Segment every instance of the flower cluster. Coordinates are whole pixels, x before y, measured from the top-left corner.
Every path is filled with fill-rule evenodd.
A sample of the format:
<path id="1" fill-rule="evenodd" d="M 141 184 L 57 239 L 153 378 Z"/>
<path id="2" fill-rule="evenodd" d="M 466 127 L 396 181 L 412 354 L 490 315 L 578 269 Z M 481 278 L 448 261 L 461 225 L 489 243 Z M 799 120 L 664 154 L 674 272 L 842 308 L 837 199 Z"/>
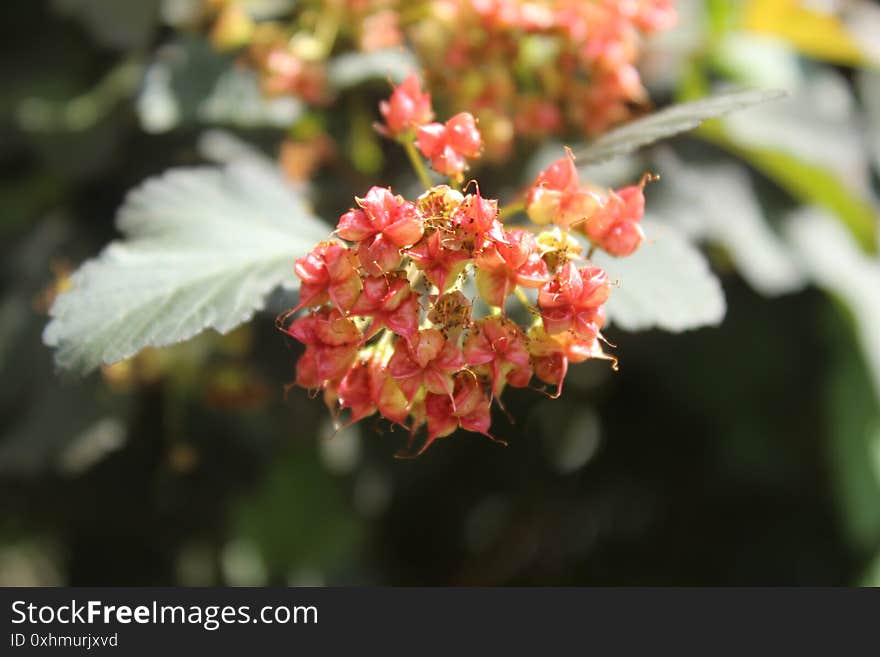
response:
<path id="1" fill-rule="evenodd" d="M 453 110 L 468 109 L 480 120 L 487 157 L 497 160 L 510 154 L 514 136 L 539 138 L 571 128 L 594 135 L 626 119 L 648 100 L 636 66 L 646 36 L 672 26 L 676 19 L 673 0 L 410 0 L 330 0 L 321 3 L 301 2 L 288 14 L 267 21 L 264 13 L 255 15 L 244 0 L 203 0 L 211 23 L 211 39 L 218 48 L 242 52 L 242 59 L 256 70 L 267 95 L 293 94 L 314 105 L 326 104 L 333 93 L 326 74 L 329 56 L 346 49 L 366 52 L 408 45 L 415 51 L 432 87 L 440 92 L 442 104 Z M 456 127 L 431 125 L 419 141 L 436 168 L 445 173 L 458 169 L 471 144 L 457 140 Z M 391 132 L 408 128 L 400 120 L 401 107 L 391 102 L 383 113 Z M 462 126 L 465 141 L 471 131 Z M 431 119 L 421 115 L 422 125 Z"/>
<path id="2" fill-rule="evenodd" d="M 534 379 L 554 387 L 553 398 L 560 395 L 569 364 L 596 358 L 617 361 L 603 350 L 604 305 L 612 289 L 607 273 L 582 256 L 581 236 L 612 255 L 629 255 L 643 239 L 639 222 L 644 207 L 643 184 L 614 191 L 582 185 L 570 153 L 540 173 L 525 195 L 525 210 L 539 228 L 504 226 L 497 200 L 484 197 L 475 185 L 470 193 L 445 184 L 431 185 L 413 201 L 382 187 L 373 187 L 339 218 L 334 235 L 294 263 L 301 284 L 299 305 L 280 319 L 279 327 L 306 347 L 296 366 L 296 385 L 321 392 L 336 418 L 345 411 L 351 423 L 375 413 L 410 430 L 411 441 L 423 426 L 428 436 L 417 454 L 438 439 L 460 428 L 494 438 L 490 432 L 492 402 L 499 403 L 506 387 L 528 387 Z M 444 124 L 428 123 L 434 111 L 417 78 L 398 86 L 379 109 L 385 121 L 381 131 L 410 147 L 415 145 L 457 185 L 466 157 L 475 156 L 482 137 L 472 118 L 454 117 Z M 426 132 L 444 144 L 445 156 L 422 143 Z M 463 164 L 444 170 L 444 166 L 459 157 Z"/>
<path id="3" fill-rule="evenodd" d="M 469 113 L 463 112 L 452 117 L 445 124 L 433 123 L 421 126 L 418 131 L 417 145 L 421 153 L 430 160 L 433 168 L 440 173 L 450 176 L 459 176 L 467 167 L 467 158 L 477 158 L 481 156 L 482 139 L 473 116 Z"/>
<path id="4" fill-rule="evenodd" d="M 514 135 L 537 137 L 559 133 L 569 126 L 594 136 L 629 117 L 633 107 L 645 104 L 647 96 L 636 67 L 644 36 L 671 27 L 676 19 L 673 0 L 592 0 L 557 0 L 535 1 L 511 0 L 437 0 L 425 3 L 425 17 L 406 32 L 427 69 L 432 87 L 445 89 L 452 107 L 469 107 L 482 122 L 489 157 L 505 157 L 510 151 Z"/>
<path id="5" fill-rule="evenodd" d="M 576 230 L 584 234 L 593 245 L 619 257 L 629 255 L 635 251 L 645 238 L 640 223 L 645 207 L 644 187 L 653 177 L 647 173 L 638 184 L 605 192 L 589 185 L 581 186 L 572 154 L 555 162 L 539 175 L 529 191 L 526 203 L 526 210 L 531 220 L 540 225 L 554 223 L 563 228 Z"/>
<path id="6" fill-rule="evenodd" d="M 429 160 L 433 170 L 459 181 L 468 167 L 468 159 L 480 158 L 482 151 L 482 137 L 477 127 L 475 118 L 468 112 L 459 113 L 443 123 L 431 122 L 434 115 L 429 94 L 422 91 L 420 78 L 415 74 L 410 74 L 393 92 L 388 101 L 382 101 L 379 107 L 385 123 L 375 126 L 380 133 L 397 139 L 406 145 L 414 145 L 422 155 Z"/>

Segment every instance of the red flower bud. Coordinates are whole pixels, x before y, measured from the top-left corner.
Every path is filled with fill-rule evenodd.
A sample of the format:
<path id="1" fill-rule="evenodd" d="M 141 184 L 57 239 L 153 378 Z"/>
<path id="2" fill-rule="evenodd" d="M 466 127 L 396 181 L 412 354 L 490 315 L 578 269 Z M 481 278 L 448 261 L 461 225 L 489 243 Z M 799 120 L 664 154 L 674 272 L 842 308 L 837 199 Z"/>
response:
<path id="1" fill-rule="evenodd" d="M 295 310 L 305 306 L 315 306 L 331 300 L 338 309 L 343 311 L 349 309 L 355 302 L 361 289 L 361 282 L 357 275 L 355 255 L 343 244 L 333 241 L 319 243 L 308 255 L 295 261 L 295 272 L 302 282 L 300 288 L 300 303 Z"/>
<path id="2" fill-rule="evenodd" d="M 645 207 L 644 186 L 651 178 L 650 174 L 646 174 L 639 183 L 610 193 L 604 206 L 595 212 L 592 217 L 583 224 L 582 230 L 593 242 L 611 255 L 626 256 L 634 252 L 644 239 L 644 234 L 639 223 L 643 216 Z"/>
<path id="3" fill-rule="evenodd" d="M 533 187 L 543 187 L 554 190 L 561 191 L 569 191 L 577 188 L 579 183 L 579 178 L 577 169 L 574 163 L 573 157 L 569 152 L 566 156 L 556 160 L 540 173 L 533 184 Z"/>
<path id="4" fill-rule="evenodd" d="M 464 366 L 464 359 L 459 348 L 453 343 L 447 340 L 438 329 L 423 329 L 417 333 L 411 342 L 398 342 L 395 351 L 388 364 L 389 372 L 399 385 L 408 401 L 411 403 L 423 385 L 428 392 L 452 395 L 452 375 Z"/>
<path id="5" fill-rule="evenodd" d="M 534 367 L 534 374 L 541 380 L 557 387 L 557 392 L 551 397 L 556 398 L 560 396 L 569 364 L 582 362 L 590 358 L 596 358 L 613 361 L 612 367 L 616 369 L 617 360 L 605 354 L 597 338 L 584 339 L 570 332 L 561 333 L 556 335 L 549 335 L 538 325 L 529 332 L 529 349 Z"/>
<path id="6" fill-rule="evenodd" d="M 393 91 L 388 101 L 381 101 L 379 107 L 381 113 L 385 121 L 384 131 L 390 136 L 395 137 L 408 130 L 414 130 L 433 119 L 430 94 L 422 92 L 421 83 L 416 73 L 412 73 Z"/>
<path id="7" fill-rule="evenodd" d="M 350 241 L 359 242 L 357 253 L 360 264 L 370 275 L 377 276 L 395 269 L 401 264 L 402 256 L 399 249 L 412 245 L 420 239 L 424 231 L 422 219 L 415 206 L 386 188 L 372 187 L 365 197 L 356 199 L 361 209 L 353 209 L 343 214 L 337 226 L 336 233 L 341 237 Z"/>
<path id="8" fill-rule="evenodd" d="M 442 294 L 449 286 L 462 271 L 470 256 L 466 251 L 444 247 L 444 235 L 438 230 L 408 251 L 408 255 L 417 268 L 423 271 L 427 279 L 439 289 Z"/>
<path id="9" fill-rule="evenodd" d="M 513 290 L 516 285 L 532 288 L 539 287 L 547 281 L 548 275 L 547 267 L 539 252 L 534 236 L 531 232 L 521 229 L 515 229 L 504 233 L 507 243 L 491 242 L 475 257 L 475 264 L 478 269 L 476 279 L 477 288 L 480 295 L 487 304 L 503 308 L 505 299 Z"/>
<path id="10" fill-rule="evenodd" d="M 453 393 L 449 396 L 431 393 L 425 397 L 425 412 L 428 430 L 428 439 L 418 453 L 422 453 L 439 437 L 447 436 L 460 427 L 466 430 L 485 435 L 491 439 L 495 440 L 488 432 L 491 422 L 491 418 L 489 402 L 478 381 L 471 373 L 465 371 L 457 374 L 454 378 Z"/>
<path id="11" fill-rule="evenodd" d="M 601 244 L 603 249 L 613 256 L 622 257 L 630 255 L 635 251 L 644 239 L 644 233 L 641 227 L 638 223 L 631 221 L 621 221 L 613 226 L 610 231 L 606 234 Z"/>
<path id="12" fill-rule="evenodd" d="M 365 278 L 363 284 L 363 292 L 351 309 L 351 315 L 371 317 L 372 322 L 364 340 L 368 340 L 375 335 L 383 328 L 387 328 L 409 341 L 418 331 L 419 309 L 418 297 L 413 293 L 407 280 L 399 277 L 379 276 Z"/>
<path id="13" fill-rule="evenodd" d="M 389 374 L 380 357 L 375 355 L 368 359 L 359 361 L 350 368 L 339 384 L 337 391 L 338 401 L 340 406 L 351 410 L 350 424 L 378 412 L 387 419 L 395 423 L 404 425 L 408 414 L 406 401 L 397 385 Z"/>
<path id="14" fill-rule="evenodd" d="M 509 383 L 515 387 L 523 387 L 527 385 L 532 372 L 530 357 L 526 344 L 526 337 L 520 328 L 510 319 L 499 317 L 489 317 L 477 322 L 469 333 L 463 347 L 463 355 L 468 365 L 476 367 L 486 365 L 490 367 L 493 397 L 499 395 L 505 383 Z"/>
<path id="15" fill-rule="evenodd" d="M 607 300 L 610 290 L 607 275 L 602 269 L 595 267 L 586 267 L 578 270 L 570 261 L 562 266 L 556 276 L 541 288 L 538 295 L 538 304 L 541 310 L 544 328 L 548 334 L 555 334 L 570 330 L 588 341 L 594 339 L 604 322 L 604 315 L 599 308 Z"/>
<path id="16" fill-rule="evenodd" d="M 307 388 L 321 387 L 325 382 L 341 379 L 355 358 L 362 336 L 355 324 L 335 309 L 324 309 L 298 319 L 286 329 L 287 333 L 306 345 L 306 350 L 297 365 L 297 384 Z"/>
<path id="17" fill-rule="evenodd" d="M 482 139 L 473 115 L 467 112 L 463 112 L 455 115 L 446 122 L 445 126 L 446 140 L 451 148 L 462 155 L 469 158 L 479 158 L 482 145 Z"/>
<path id="18" fill-rule="evenodd" d="M 579 175 L 574 163 L 573 156 L 569 153 L 566 157 L 560 158 L 539 174 L 529 191 L 526 204 L 526 210 L 531 220 L 540 225 L 544 225 L 552 222 L 564 228 L 580 226 L 590 222 L 592 218 L 603 205 L 603 200 L 597 193 L 586 187 L 579 187 Z"/>
<path id="19" fill-rule="evenodd" d="M 444 124 L 433 123 L 419 127 L 416 145 L 422 154 L 431 161 L 432 167 L 441 174 L 458 177 L 467 167 L 466 158 L 477 158 L 481 155 L 482 139 L 472 114 L 460 112 Z"/>

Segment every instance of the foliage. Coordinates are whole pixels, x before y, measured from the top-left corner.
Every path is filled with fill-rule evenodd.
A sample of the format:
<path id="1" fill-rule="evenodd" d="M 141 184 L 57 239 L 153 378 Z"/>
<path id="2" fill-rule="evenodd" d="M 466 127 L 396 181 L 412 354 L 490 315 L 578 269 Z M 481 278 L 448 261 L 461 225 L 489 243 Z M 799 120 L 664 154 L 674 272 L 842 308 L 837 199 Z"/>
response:
<path id="1" fill-rule="evenodd" d="M 252 165 L 231 165 L 225 169 L 174 169 L 131 192 L 119 213 L 118 226 L 128 241 L 110 245 L 98 259 L 89 263 L 71 277 L 71 290 L 61 295 L 50 310 L 53 317 L 44 334 L 45 342 L 58 348 L 57 362 L 62 366 L 86 372 L 102 364 L 109 364 L 131 357 L 146 346 L 163 347 L 189 338 L 208 327 L 224 333 L 250 318 L 264 303 L 266 295 L 289 278 L 290 260 L 326 234 L 324 226 L 311 216 L 299 196 L 287 187 L 274 171 Z"/>
<path id="2" fill-rule="evenodd" d="M 0 111 L 4 269 L 0 317 L 0 491 L 8 511 L 0 528 L 0 582 L 34 584 L 398 583 L 402 584 L 872 584 L 879 564 L 877 435 L 880 389 L 877 326 L 879 128 L 875 7 L 870 2 L 818 3 L 678 0 L 674 27 L 668 2 L 568 3 L 578 11 L 564 21 L 539 11 L 492 12 L 524 3 L 361 3 L 265 0 L 60 1 L 9 3 Z M 388 458 L 409 433 L 369 419 L 338 431 L 324 405 L 291 386 L 304 347 L 277 331 L 275 315 L 303 300 L 293 264 L 331 234 L 335 221 L 376 185 L 412 201 L 444 182 L 464 195 L 497 200 L 504 231 L 567 232 L 609 282 L 602 349 L 620 359 L 620 372 L 596 365 L 570 368 L 559 399 L 509 385 L 489 408 L 493 436 L 510 444 L 504 450 L 461 432 L 413 464 Z M 567 202 L 594 198 L 601 209 L 646 172 L 659 179 L 644 187 L 645 213 L 625 216 L 637 249 L 625 258 L 600 222 L 565 225 Z M 424 80 L 434 114 L 407 134 L 379 134 L 380 105 L 415 70 Z M 565 144 L 574 152 L 580 182 L 536 204 L 535 175 L 565 157 Z M 504 306 L 526 328 L 543 325 L 539 287 Z M 484 148 L 467 152 L 455 138 L 459 113 L 473 114 Z M 330 384 L 324 399 L 333 410 L 353 410 Z M 459 290 L 491 317 L 476 283 Z M 473 366 L 488 400 L 490 387 L 485 364 Z M 418 129 L 431 125 L 417 150 Z"/>

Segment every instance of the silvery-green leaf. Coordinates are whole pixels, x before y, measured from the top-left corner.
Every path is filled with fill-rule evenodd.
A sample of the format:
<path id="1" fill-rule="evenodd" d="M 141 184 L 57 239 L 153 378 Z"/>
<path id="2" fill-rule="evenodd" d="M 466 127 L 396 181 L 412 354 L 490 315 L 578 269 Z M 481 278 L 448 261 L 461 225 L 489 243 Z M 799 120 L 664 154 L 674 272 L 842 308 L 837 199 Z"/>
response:
<path id="1" fill-rule="evenodd" d="M 804 78 L 803 83 L 791 92 L 790 96 L 778 102 L 757 107 L 747 113 L 728 116 L 724 122 L 725 134 L 738 145 L 759 149 L 775 149 L 791 154 L 803 162 L 822 166 L 835 173 L 850 189 L 866 194 L 869 187 L 868 168 L 868 156 L 864 138 L 857 121 L 853 96 L 846 80 L 837 72 L 820 70 Z"/>
<path id="2" fill-rule="evenodd" d="M 732 112 L 784 97 L 786 92 L 779 90 L 748 90 L 720 94 L 716 96 L 695 101 L 677 104 L 628 123 L 606 133 L 584 149 L 576 153 L 579 164 L 603 161 L 621 155 L 631 153 L 639 148 L 665 138 L 696 128 L 704 121 L 726 115 Z"/>
<path id="3" fill-rule="evenodd" d="M 875 556 L 865 572 L 859 582 L 859 586 L 868 587 L 880 587 L 880 551 Z"/>
<path id="4" fill-rule="evenodd" d="M 292 262 L 329 234 L 330 228 L 313 216 L 299 195 L 286 185 L 282 178 L 262 167 L 244 164 L 222 168 L 175 169 L 147 181 L 130 193 L 118 215 L 118 227 L 126 239 L 112 243 L 95 259 L 87 262 L 72 276 L 72 289 L 58 297 L 51 309 L 51 320 L 44 332 L 44 343 L 56 348 L 56 363 L 63 368 L 85 371 L 132 356 L 146 346 L 162 347 L 185 340 L 210 327 L 223 334 L 246 321 L 264 305 L 267 294 L 279 285 L 293 286 Z"/>
<path id="5" fill-rule="evenodd" d="M 254 71 L 237 68 L 232 59 L 213 50 L 205 40 L 191 37 L 163 46 L 147 69 L 142 90 L 137 100 L 136 107 L 143 128 L 148 132 L 159 133 L 168 131 L 185 124 L 202 123 L 250 128 L 264 126 L 287 129 L 303 112 L 303 102 L 292 97 L 267 98 L 261 91 Z"/>
<path id="6" fill-rule="evenodd" d="M 159 12 L 161 21 L 165 24 L 174 28 L 180 29 L 197 24 L 201 17 L 203 6 L 201 0 L 160 0 Z"/>
<path id="7" fill-rule="evenodd" d="M 295 7 L 297 0 L 239 0 L 238 4 L 247 11 L 250 16 L 256 20 L 263 20 L 281 17 Z"/>
<path id="8" fill-rule="evenodd" d="M 205 0 L 160 0 L 160 15 L 163 22 L 168 25 L 177 29 L 191 28 L 199 23 L 203 19 Z M 296 6 L 298 0 L 236 0 L 235 4 L 244 11 L 253 19 L 259 21 L 281 18 Z"/>
<path id="9" fill-rule="evenodd" d="M 791 91 L 800 87 L 806 77 L 798 54 L 786 42 L 774 37 L 745 31 L 728 32 L 713 51 L 713 59 L 727 75 L 743 84 L 760 88 L 780 88 Z"/>
<path id="10" fill-rule="evenodd" d="M 877 37 L 880 32 L 880 7 L 871 0 L 857 0 L 841 4 L 842 17 L 851 37 L 856 41 L 865 58 L 875 67 L 880 65 L 880 41 Z"/>
<path id="11" fill-rule="evenodd" d="M 357 85 L 370 79 L 389 79 L 393 82 L 400 82 L 414 71 L 418 70 L 418 64 L 414 56 L 410 51 L 399 48 L 374 51 L 370 53 L 345 53 L 334 58 L 329 62 L 328 77 L 330 84 L 337 89 L 343 89 Z"/>
<path id="12" fill-rule="evenodd" d="M 251 143 L 246 141 L 229 131 L 219 128 L 212 128 L 202 133 L 198 138 L 197 149 L 200 156 L 209 162 L 221 165 L 248 163 L 273 171 L 276 167 L 277 163 Z"/>
<path id="13" fill-rule="evenodd" d="M 868 135 L 875 168 L 880 172 L 880 72 L 864 70 L 858 73 L 857 80 L 861 98 L 864 105 L 867 118 Z"/>
<path id="14" fill-rule="evenodd" d="M 748 174 L 740 167 L 729 163 L 715 164 L 690 164 L 678 159 L 669 149 L 657 154 L 656 163 L 662 177 L 659 183 L 650 190 L 650 206 L 652 215 L 681 228 L 693 239 L 706 239 L 723 245 L 742 277 L 757 291 L 769 296 L 793 291 L 803 287 L 804 277 L 790 249 L 768 224 Z"/>
<path id="15" fill-rule="evenodd" d="M 52 7 L 57 12 L 71 17 L 80 22 L 99 43 L 120 50 L 129 50 L 146 46 L 158 21 L 159 0 L 54 0 Z"/>
<path id="16" fill-rule="evenodd" d="M 705 257 L 674 227 L 647 218 L 642 222 L 648 238 L 633 255 L 625 258 L 614 258 L 600 251 L 593 260 L 606 270 L 611 280 L 617 282 L 605 307 L 610 321 L 621 328 L 631 331 L 656 328 L 677 332 L 708 325 L 718 325 L 723 318 L 726 310 L 725 300 L 719 281 L 711 271 Z"/>
<path id="17" fill-rule="evenodd" d="M 877 512 L 880 501 L 880 335 L 877 328 L 880 317 L 880 262 L 876 256 L 868 256 L 847 230 L 833 217 L 816 208 L 804 207 L 793 213 L 787 232 L 813 281 L 846 309 L 837 318 L 825 318 L 827 351 L 822 379 L 824 387 L 822 415 L 825 419 L 830 480 L 836 497 L 841 529 L 845 532 L 849 544 L 866 554 L 880 545 L 880 516 Z"/>
<path id="18" fill-rule="evenodd" d="M 222 73 L 231 65 L 231 60 L 215 52 L 205 40 L 194 37 L 188 37 L 175 42 L 166 44 L 159 48 L 147 69 L 142 90 L 136 102 L 136 109 L 143 127 L 146 131 L 156 133 L 171 130 L 179 125 L 196 121 L 198 117 L 198 109 L 203 100 L 210 95 Z"/>
<path id="19" fill-rule="evenodd" d="M 694 52 L 706 50 L 708 40 L 711 36 L 706 28 L 709 18 L 705 0 L 676 0 L 675 4 L 677 20 L 671 28 L 652 32 L 643 44 L 643 55 L 640 59 L 639 66 L 640 76 L 645 85 L 651 92 L 652 97 L 672 92 L 677 88 L 683 73 L 691 60 Z"/>
<path id="20" fill-rule="evenodd" d="M 249 70 L 234 67 L 228 69 L 218 78 L 214 87 L 209 96 L 201 101 L 197 111 L 199 119 L 206 123 L 230 125 L 247 128 L 264 126 L 282 128 L 288 128 L 304 111 L 304 103 L 297 98 L 286 96 L 267 98 L 261 91 L 255 74 Z"/>
<path id="21" fill-rule="evenodd" d="M 835 295 L 847 304 L 855 320 L 861 347 L 871 371 L 876 395 L 880 398 L 880 296 L 880 260 L 863 252 L 844 228 L 820 209 L 804 208 L 795 212 L 790 219 L 787 232 L 792 243 L 801 257 L 802 265 L 817 285 Z"/>

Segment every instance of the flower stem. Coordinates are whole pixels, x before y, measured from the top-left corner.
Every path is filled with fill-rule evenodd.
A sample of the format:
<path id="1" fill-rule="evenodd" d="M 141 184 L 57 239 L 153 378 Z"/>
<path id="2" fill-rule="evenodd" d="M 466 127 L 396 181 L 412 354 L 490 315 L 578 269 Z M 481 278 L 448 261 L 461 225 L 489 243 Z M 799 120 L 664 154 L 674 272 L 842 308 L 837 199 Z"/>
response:
<path id="1" fill-rule="evenodd" d="M 520 201 L 515 201 L 499 209 L 498 215 L 498 219 L 502 220 L 509 216 L 525 210 L 524 202 Z"/>
<path id="2" fill-rule="evenodd" d="M 393 332 L 387 329 L 382 329 L 382 333 L 380 338 L 376 345 L 377 350 L 381 353 L 383 351 L 387 350 L 391 346 L 394 334 Z"/>
<path id="3" fill-rule="evenodd" d="M 423 161 L 415 146 L 413 139 L 404 139 L 402 143 L 415 172 L 426 189 L 432 188 L 433 184 Z"/>
<path id="4" fill-rule="evenodd" d="M 323 58 L 328 57 L 332 51 L 336 41 L 340 25 L 340 12 L 331 10 L 320 14 L 314 31 L 314 35 L 321 48 L 321 54 Z"/>
<path id="5" fill-rule="evenodd" d="M 518 286 L 514 288 L 514 292 L 520 302 L 524 305 L 527 310 L 531 310 L 532 307 L 529 299 L 525 292 Z"/>

